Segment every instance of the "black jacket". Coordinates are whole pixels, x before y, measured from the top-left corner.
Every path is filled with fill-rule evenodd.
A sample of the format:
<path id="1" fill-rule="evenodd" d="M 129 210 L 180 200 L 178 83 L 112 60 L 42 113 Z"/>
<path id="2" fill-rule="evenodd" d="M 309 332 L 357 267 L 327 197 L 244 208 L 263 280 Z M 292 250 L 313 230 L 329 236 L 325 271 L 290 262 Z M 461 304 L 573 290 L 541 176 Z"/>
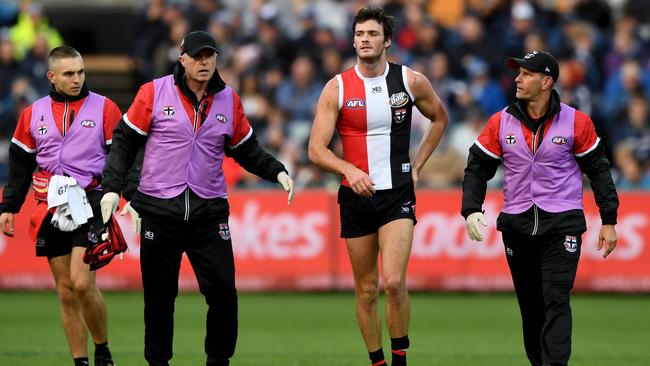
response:
<path id="1" fill-rule="evenodd" d="M 191 220 L 199 218 L 226 218 L 229 214 L 229 208 L 226 198 L 204 199 L 195 194 L 189 187 L 182 193 L 176 197 L 168 199 L 162 199 L 145 194 L 136 190 L 138 179 L 139 165 L 134 163 L 138 154 L 142 154 L 147 137 L 140 134 L 126 124 L 123 118 L 118 124 L 113 134 L 112 147 L 104 171 L 102 185 L 105 192 L 123 193 L 126 199 L 132 200 L 132 206 L 140 213 L 147 212 L 159 215 L 172 217 L 183 220 Z M 259 146 L 254 133 L 250 138 L 233 150 L 225 143 L 226 156 L 233 157 L 235 161 L 247 170 L 269 181 L 276 182 L 278 173 L 286 170 L 283 165 Z M 183 95 L 191 100 L 195 109 L 198 109 L 203 100 L 198 100 L 195 94 L 188 87 L 184 77 L 185 71 L 179 62 L 174 72 L 175 85 L 178 85 Z M 208 89 L 204 98 L 222 91 L 226 86 L 216 71 L 208 85 Z M 130 175 L 126 175 L 128 168 L 132 168 Z"/>
<path id="2" fill-rule="evenodd" d="M 587 230 L 583 210 L 572 210 L 556 213 L 547 212 L 534 205 L 529 210 L 519 214 L 508 214 L 501 212 L 497 220 L 497 229 L 501 231 L 512 231 L 532 235 L 581 233 Z M 603 146 L 600 142 L 596 148 L 585 155 L 575 158 L 581 170 L 589 179 L 600 213 L 602 224 L 616 224 L 617 218 L 617 210 L 619 205 L 618 196 L 610 172 L 610 163 L 605 155 Z M 495 174 L 502 160 L 489 156 L 474 143 L 470 149 L 462 187 L 463 191 L 461 213 L 465 218 L 472 213 L 482 211 L 482 205 L 485 199 L 487 183 Z M 547 113 L 536 122 L 527 117 L 525 102 L 517 100 L 507 107 L 507 112 L 523 123 L 523 128 L 527 128 L 539 135 L 544 132 L 543 124 L 547 123 L 552 115 L 558 114 L 561 109 L 559 95 L 553 90 Z M 542 143 L 544 136 L 539 136 L 538 144 Z"/>

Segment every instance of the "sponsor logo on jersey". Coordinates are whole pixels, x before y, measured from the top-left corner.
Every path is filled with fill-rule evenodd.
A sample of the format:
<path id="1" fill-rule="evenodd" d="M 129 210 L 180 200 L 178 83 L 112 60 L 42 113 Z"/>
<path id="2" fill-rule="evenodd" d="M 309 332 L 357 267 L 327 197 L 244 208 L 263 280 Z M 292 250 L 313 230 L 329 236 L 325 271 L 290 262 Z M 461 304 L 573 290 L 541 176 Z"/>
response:
<path id="1" fill-rule="evenodd" d="M 375 94 L 378 93 L 382 93 L 382 87 L 380 86 L 375 86 L 371 88 L 371 93 Z"/>
<path id="2" fill-rule="evenodd" d="M 552 138 L 552 142 L 555 144 L 559 145 L 563 145 L 567 143 L 567 138 L 562 136 L 556 136 Z"/>
<path id="3" fill-rule="evenodd" d="M 80 122 L 81 126 L 88 128 L 94 128 L 96 125 L 95 121 L 91 120 L 84 120 Z"/>
<path id="4" fill-rule="evenodd" d="M 352 110 L 356 110 L 361 109 L 365 107 L 365 101 L 361 99 L 357 98 L 350 98 L 352 99 L 348 99 L 345 103 L 345 107 Z"/>
<path id="5" fill-rule="evenodd" d="M 217 114 L 216 116 L 216 120 L 223 123 L 228 123 L 228 120 L 226 116 L 222 114 Z"/>
<path id="6" fill-rule="evenodd" d="M 146 230 L 144 234 L 144 238 L 148 240 L 152 240 L 154 239 L 154 235 L 153 231 L 147 230 Z"/>
<path id="7" fill-rule="evenodd" d="M 163 113 L 164 115 L 169 117 L 174 115 L 175 114 L 175 110 L 173 106 L 169 105 L 167 105 L 163 107 Z"/>
<path id="8" fill-rule="evenodd" d="M 505 140 L 506 138 L 506 143 L 509 145 L 514 145 L 516 142 L 516 138 L 514 134 L 507 134 Z"/>
<path id="9" fill-rule="evenodd" d="M 410 168 L 410 163 L 402 163 L 401 165 L 401 169 L 402 173 L 405 173 L 410 172 L 411 166 Z"/>
<path id="10" fill-rule="evenodd" d="M 398 92 L 400 93 L 395 93 L 391 95 L 389 101 L 390 105 L 394 108 L 398 108 L 404 106 L 408 103 L 409 99 L 408 95 L 404 92 Z"/>

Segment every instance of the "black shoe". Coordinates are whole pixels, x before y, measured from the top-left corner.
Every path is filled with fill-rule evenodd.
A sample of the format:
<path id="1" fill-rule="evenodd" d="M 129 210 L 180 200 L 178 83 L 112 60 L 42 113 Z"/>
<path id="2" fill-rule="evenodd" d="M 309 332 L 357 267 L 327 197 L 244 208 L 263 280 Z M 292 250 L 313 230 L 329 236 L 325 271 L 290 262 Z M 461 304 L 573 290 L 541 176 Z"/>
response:
<path id="1" fill-rule="evenodd" d="M 94 365 L 97 366 L 115 366 L 115 364 L 112 358 L 101 356 L 95 356 L 94 361 Z"/>

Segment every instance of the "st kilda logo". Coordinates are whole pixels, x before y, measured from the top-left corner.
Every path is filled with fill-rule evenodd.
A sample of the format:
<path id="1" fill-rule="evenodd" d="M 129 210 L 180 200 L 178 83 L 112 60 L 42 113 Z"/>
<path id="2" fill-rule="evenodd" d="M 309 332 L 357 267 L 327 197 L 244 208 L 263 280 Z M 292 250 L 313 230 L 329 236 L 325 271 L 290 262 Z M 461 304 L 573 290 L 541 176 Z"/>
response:
<path id="1" fill-rule="evenodd" d="M 175 115 L 175 111 L 174 107 L 170 105 L 167 105 L 163 107 L 163 115 L 169 117 L 170 117 Z"/>

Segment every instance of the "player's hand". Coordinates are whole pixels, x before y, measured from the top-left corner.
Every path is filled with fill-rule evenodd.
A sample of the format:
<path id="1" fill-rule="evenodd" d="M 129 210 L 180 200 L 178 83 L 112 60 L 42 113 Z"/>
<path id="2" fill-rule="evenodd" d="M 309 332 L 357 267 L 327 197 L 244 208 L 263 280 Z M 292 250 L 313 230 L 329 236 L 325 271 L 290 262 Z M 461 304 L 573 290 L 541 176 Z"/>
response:
<path id="1" fill-rule="evenodd" d="M 133 209 L 129 200 L 124 206 L 122 210 L 119 215 L 122 216 L 128 214 L 130 215 L 134 230 L 135 233 L 138 234 L 140 233 L 141 225 L 141 219 L 139 215 L 135 209 Z"/>
<path id="2" fill-rule="evenodd" d="M 108 222 L 112 214 L 117 210 L 119 202 L 119 194 L 112 192 L 106 192 L 103 196 L 100 202 L 100 205 L 103 222 L 104 223 Z"/>
<path id="3" fill-rule="evenodd" d="M 375 192 L 374 183 L 368 174 L 358 168 L 354 167 L 349 172 L 344 175 L 351 188 L 355 194 L 365 197 L 371 197 Z"/>
<path id="4" fill-rule="evenodd" d="M 281 184 L 285 191 L 288 192 L 288 205 L 291 205 L 294 195 L 294 183 L 293 181 L 286 172 L 283 171 L 277 174 L 277 181 Z"/>
<path id="5" fill-rule="evenodd" d="M 615 249 L 617 242 L 617 236 L 614 225 L 602 225 L 599 235 L 599 239 L 597 249 L 600 250 L 605 246 L 605 250 L 603 254 L 603 258 L 607 258 L 608 255 Z"/>
<path id="6" fill-rule="evenodd" d="M 0 224 L 2 228 L 3 233 L 7 236 L 12 237 L 14 236 L 14 214 L 9 212 L 5 212 L 0 215 Z"/>
<path id="7" fill-rule="evenodd" d="M 482 241 L 484 237 L 481 227 L 481 224 L 483 227 L 487 227 L 487 223 L 484 214 L 481 212 L 476 212 L 469 215 L 466 220 L 466 226 L 468 235 L 470 239 L 477 241 Z"/>

